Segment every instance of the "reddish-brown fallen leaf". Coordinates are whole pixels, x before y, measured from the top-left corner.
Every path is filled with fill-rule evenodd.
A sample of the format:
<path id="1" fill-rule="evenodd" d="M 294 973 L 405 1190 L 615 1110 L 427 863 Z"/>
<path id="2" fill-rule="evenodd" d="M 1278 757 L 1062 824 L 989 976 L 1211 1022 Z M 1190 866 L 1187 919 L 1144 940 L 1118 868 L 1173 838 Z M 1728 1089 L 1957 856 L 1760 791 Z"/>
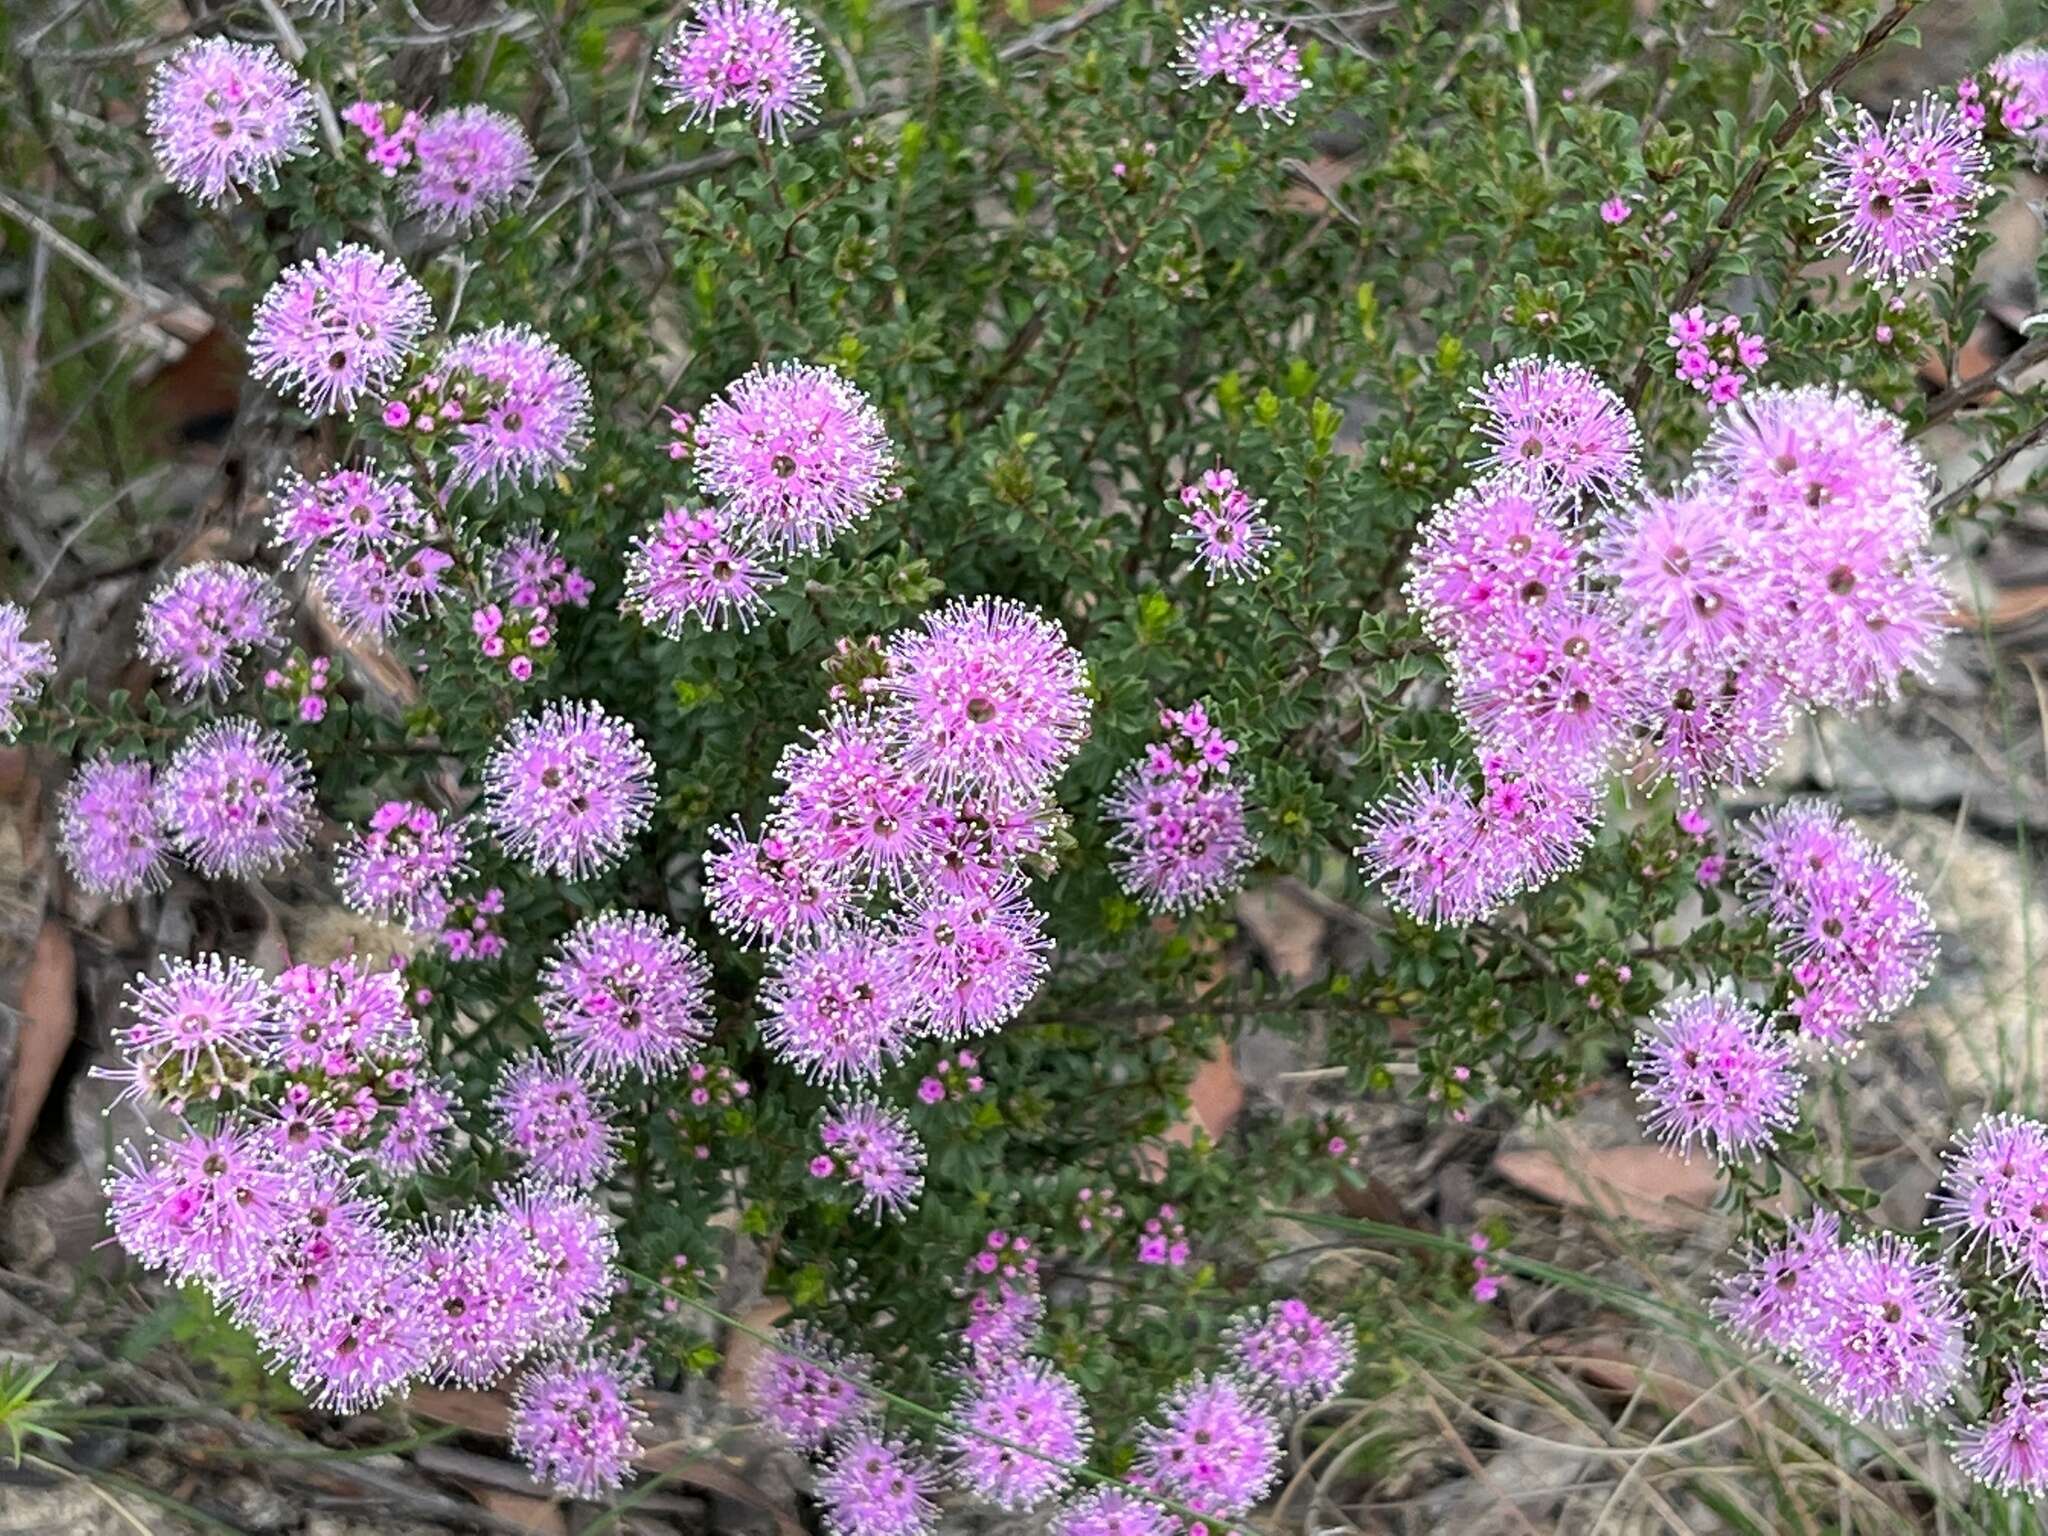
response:
<path id="1" fill-rule="evenodd" d="M 75 955 L 63 926 L 51 919 L 42 924 L 21 990 L 18 1033 L 6 1099 L 4 1139 L 0 1139 L 0 1195 L 5 1193 L 75 1031 Z"/>
<path id="2" fill-rule="evenodd" d="M 1707 1158 L 1682 1159 L 1657 1147 L 1636 1145 L 1589 1149 L 1564 1142 L 1557 1152 L 1535 1149 L 1502 1152 L 1495 1157 L 1493 1167 L 1500 1176 L 1533 1195 L 1567 1206 L 1631 1219 L 1666 1229 L 1695 1226 L 1713 1199 L 1721 1181 L 1713 1163 Z"/>
<path id="3" fill-rule="evenodd" d="M 1957 608 L 1952 612 L 1950 622 L 1954 627 L 1966 630 L 1985 628 L 1995 631 L 2017 628 L 2048 613 L 2048 585 L 2036 584 L 1997 592 L 1981 609 Z"/>
<path id="4" fill-rule="evenodd" d="M 534 1536 L 568 1536 L 569 1529 L 565 1510 L 559 1502 L 483 1485 L 463 1482 L 464 1489 L 489 1513 Z"/>
<path id="5" fill-rule="evenodd" d="M 502 1438 L 508 1431 L 510 1411 L 509 1399 L 503 1393 L 415 1386 L 409 1392 L 406 1402 L 413 1413 L 436 1422 L 453 1425 L 473 1433 Z"/>

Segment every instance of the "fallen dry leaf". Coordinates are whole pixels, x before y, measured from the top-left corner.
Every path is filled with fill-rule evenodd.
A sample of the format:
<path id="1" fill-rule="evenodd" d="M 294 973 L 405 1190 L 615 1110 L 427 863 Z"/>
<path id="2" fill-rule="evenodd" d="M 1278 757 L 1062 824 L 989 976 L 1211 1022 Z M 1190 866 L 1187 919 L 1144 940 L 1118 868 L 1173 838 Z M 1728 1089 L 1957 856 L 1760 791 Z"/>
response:
<path id="1" fill-rule="evenodd" d="M 19 1028 L 6 1103 L 4 1139 L 0 1139 L 0 1195 L 5 1193 L 75 1031 L 75 954 L 62 924 L 46 919 L 38 934 L 34 952 L 21 987 Z"/>
<path id="2" fill-rule="evenodd" d="M 748 1333 L 733 1329 L 725 1344 L 725 1356 L 719 1375 L 719 1393 L 729 1403 L 740 1404 L 746 1403 L 751 1377 L 757 1360 L 766 1347 Z M 739 1319 L 757 1332 L 772 1333 L 790 1310 L 788 1301 L 777 1297 L 770 1297 L 755 1303 Z"/>
<path id="3" fill-rule="evenodd" d="M 490 1513 L 535 1536 L 568 1536 L 568 1524 L 564 1508 L 557 1501 L 534 1497 L 488 1486 L 463 1484 L 478 1504 Z"/>
<path id="4" fill-rule="evenodd" d="M 1712 1162 L 1706 1158 L 1682 1159 L 1657 1147 L 1634 1145 L 1595 1149 L 1567 1145 L 1556 1152 L 1535 1149 L 1503 1152 L 1494 1157 L 1494 1171 L 1514 1185 L 1538 1197 L 1573 1208 L 1624 1217 L 1652 1226 L 1677 1230 L 1695 1225 L 1715 1196 L 1721 1180 Z"/>
<path id="5" fill-rule="evenodd" d="M 2048 585 L 2037 584 L 1998 592 L 1980 611 L 1958 607 L 1951 615 L 1950 622 L 1954 627 L 1966 630 L 1985 628 L 1995 631 L 2019 627 L 2048 612 Z"/>

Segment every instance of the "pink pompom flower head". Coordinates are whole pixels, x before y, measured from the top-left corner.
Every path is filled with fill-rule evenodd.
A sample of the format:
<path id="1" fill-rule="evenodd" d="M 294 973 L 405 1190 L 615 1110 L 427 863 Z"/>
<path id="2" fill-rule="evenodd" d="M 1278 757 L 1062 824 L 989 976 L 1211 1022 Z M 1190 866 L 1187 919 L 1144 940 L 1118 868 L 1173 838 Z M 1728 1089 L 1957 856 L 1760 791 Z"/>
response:
<path id="1" fill-rule="evenodd" d="M 512 1367 L 541 1338 L 544 1304 L 537 1260 L 517 1224 L 502 1211 L 473 1206 L 427 1228 L 419 1253 L 425 1308 L 434 1328 L 433 1362 L 436 1379 L 466 1387 L 488 1386 Z"/>
<path id="2" fill-rule="evenodd" d="M 124 1060 L 122 1068 L 98 1072 L 126 1083 L 122 1097 L 160 1104 L 181 1115 L 190 1103 L 237 1099 L 248 1091 L 256 1074 L 274 1062 L 280 1017 L 269 979 L 247 963 L 209 953 L 196 962 L 169 958 L 160 977 L 139 976 L 128 989 L 127 1008 L 133 1022 L 116 1033 Z"/>
<path id="3" fill-rule="evenodd" d="M 1743 1269 L 1722 1278 L 1708 1310 L 1742 1339 L 1787 1354 L 1794 1352 L 1811 1327 L 1822 1296 L 1822 1276 L 1841 1248 L 1839 1218 L 1824 1210 L 1791 1224 L 1784 1238 L 1775 1244 L 1748 1249 Z"/>
<path id="4" fill-rule="evenodd" d="M 651 1080 L 670 1075 L 684 1065 L 709 1037 L 712 1026 L 708 964 L 690 939 L 653 914 L 612 912 L 587 918 L 566 936 L 541 973 L 538 999 L 545 1028 L 575 1066 L 603 1080 L 631 1071 Z"/>
<path id="5" fill-rule="evenodd" d="M 634 1398 L 640 1384 L 640 1372 L 617 1355 L 593 1352 L 571 1359 L 538 1365 L 522 1375 L 514 1387 L 509 1436 L 514 1453 L 529 1467 L 538 1480 L 571 1497 L 594 1500 L 622 1486 L 631 1473 L 640 1450 L 639 1435 L 649 1420 Z"/>
<path id="6" fill-rule="evenodd" d="M 165 819 L 183 857 L 208 878 L 256 876 L 280 869 L 308 845 L 317 817 L 309 760 L 280 733 L 246 719 L 230 719 L 205 726 L 178 750 L 161 776 L 159 792 Z"/>
<path id="7" fill-rule="evenodd" d="M 1340 1392 L 1356 1365 L 1356 1329 L 1347 1322 L 1326 1320 L 1297 1298 L 1289 1298 L 1235 1317 L 1225 1333 L 1223 1344 L 1244 1376 L 1290 1409 L 1312 1408 Z"/>
<path id="8" fill-rule="evenodd" d="M 1485 918 L 1513 896 L 1548 882 L 1574 865 L 1600 825 L 1600 793 L 1579 778 L 1532 765 L 1509 754 L 1495 754 L 1483 762 L 1483 790 L 1478 795 L 1440 762 L 1409 772 L 1361 815 L 1356 829 L 1362 841 L 1354 851 L 1368 880 L 1380 885 L 1390 904 L 1421 923 L 1459 925 Z"/>
<path id="9" fill-rule="evenodd" d="M 1190 90 L 1220 79 L 1241 92 L 1236 110 L 1291 123 L 1297 100 L 1308 88 L 1297 49 L 1288 40 L 1284 29 L 1260 14 L 1245 10 L 1214 9 L 1188 20 L 1182 28 L 1173 67 Z"/>
<path id="10" fill-rule="evenodd" d="M 486 765 L 484 818 L 509 850 L 537 873 L 581 878 L 607 870 L 623 857 L 633 837 L 649 822 L 654 801 L 654 763 L 633 726 L 588 700 L 553 701 L 514 722 Z"/>
<path id="11" fill-rule="evenodd" d="M 1757 1012 L 1728 996 L 1705 994 L 1667 1001 L 1639 1032 L 1633 1069 L 1639 1094 L 1646 1105 L 1645 1122 L 1651 1133 L 1687 1156 L 1696 1142 L 1714 1158 L 1726 1162 L 1758 1156 L 1774 1146 L 1779 1131 L 1796 1122 L 1804 1075 L 1797 1066 L 1798 1051 L 1792 1037 L 1775 1032 Z"/>
<path id="12" fill-rule="evenodd" d="M 1988 1249 L 1993 1261 L 2014 1271 L 2039 1294 L 2048 1294 L 2048 1124 L 2019 1115 L 2004 1113 L 1985 1116 L 1967 1133 L 1958 1133 L 1945 1158 L 1945 1177 L 1932 1222 L 1965 1254 Z"/>
<path id="13" fill-rule="evenodd" d="M 809 1079 L 830 1084 L 872 1082 L 909 1048 L 915 1027 L 913 1005 L 900 955 L 878 930 L 863 921 L 850 921 L 825 938 L 785 950 L 759 991 L 762 1040 L 775 1055 Z"/>
<path id="14" fill-rule="evenodd" d="M 1795 1360 L 1809 1384 L 1835 1408 L 1894 1429 L 1903 1428 L 1917 1415 L 1949 1401 L 1967 1366 L 1966 1333 L 1969 1315 L 1953 1276 L 1937 1261 L 1923 1257 L 1911 1239 L 1895 1233 L 1883 1233 L 1846 1243 L 1823 1261 L 1818 1270 L 1818 1306 L 1795 1344 Z"/>
<path id="15" fill-rule="evenodd" d="M 755 1366 L 748 1385 L 751 1406 L 767 1427 L 799 1452 L 813 1454 L 868 1415 L 872 1404 L 863 1387 L 874 1365 L 866 1356 L 848 1352 L 826 1335 L 807 1324 L 797 1323 L 783 1329 Z"/>
<path id="16" fill-rule="evenodd" d="M 224 562 L 203 562 L 179 568 L 145 603 L 138 626 L 142 656 L 169 676 L 174 692 L 186 699 L 205 692 L 224 699 L 238 684 L 240 663 L 250 651 L 275 649 L 283 644 L 286 600 L 276 584 L 260 572 Z"/>
<path id="17" fill-rule="evenodd" d="M 350 910 L 420 932 L 432 931 L 447 914 L 454 885 L 470 871 L 466 817 L 448 817 L 429 806 L 411 801 L 386 800 L 335 854 L 335 880 Z"/>
<path id="18" fill-rule="evenodd" d="M 768 609 L 766 594 L 787 582 L 784 572 L 771 568 L 750 537 L 736 532 L 733 518 L 714 509 L 677 509 L 664 513 L 660 521 L 636 537 L 628 557 L 625 595 L 619 607 L 671 640 L 681 640 L 693 627 L 711 632 L 732 624 L 744 632 Z"/>
<path id="19" fill-rule="evenodd" d="M 362 397 L 382 391 L 396 378 L 433 324 L 432 302 L 425 290 L 398 261 L 361 244 L 330 248 L 284 271 L 258 304 L 250 327 L 249 352 L 252 376 L 293 393 L 311 415 L 351 414 Z"/>
<path id="20" fill-rule="evenodd" d="M 949 1042 L 995 1030 L 1017 1017 L 1037 993 L 1048 970 L 1052 941 L 1044 932 L 1044 918 L 1017 883 L 958 895 L 932 894 L 916 901 L 898 920 L 894 940 L 914 1012 L 932 1035 Z"/>
<path id="21" fill-rule="evenodd" d="M 542 1338 L 567 1342 L 582 1338 L 613 1298 L 618 1280 L 616 1265 L 619 1243 L 606 1214 L 595 1200 L 534 1181 L 513 1186 L 499 1194 L 500 1217 L 524 1239 L 539 1279 L 537 1325 Z"/>
<path id="22" fill-rule="evenodd" d="M 342 1416 L 369 1410 L 430 1369 L 433 1344 L 433 1320 L 425 1309 L 426 1295 L 411 1252 L 399 1251 L 370 1266 L 337 1293 L 310 1326 L 284 1342 L 283 1358 L 295 1386 L 317 1406 Z"/>
<path id="23" fill-rule="evenodd" d="M 712 829 L 715 846 L 705 857 L 706 900 L 714 923 L 733 940 L 745 946 L 765 944 L 770 947 L 822 938 L 834 930 L 852 906 L 853 894 L 843 872 L 826 870 L 801 847 L 773 833 L 755 840 L 738 825 Z"/>
<path id="24" fill-rule="evenodd" d="M 158 165 L 172 185 L 205 203 L 217 203 L 240 187 L 261 190 L 276 185 L 280 167 L 291 158 L 312 151 L 313 95 L 298 74 L 270 47 L 217 38 L 193 40 L 156 67 L 147 108 L 147 125 Z"/>
<path id="25" fill-rule="evenodd" d="M 823 1151 L 810 1165 L 814 1177 L 835 1178 L 855 1192 L 855 1211 L 878 1219 L 909 1213 L 922 1190 L 926 1152 L 904 1112 L 866 1097 L 856 1097 L 829 1108 L 818 1132 Z"/>
<path id="26" fill-rule="evenodd" d="M 879 412 L 859 388 L 835 368 L 786 362 L 752 369 L 706 405 L 695 422 L 695 471 L 700 488 L 719 503 L 740 535 L 775 553 L 814 553 L 869 516 L 890 493 L 897 461 Z"/>
<path id="27" fill-rule="evenodd" d="M 658 83 L 666 95 L 668 110 L 683 113 L 683 129 L 701 122 L 713 129 L 724 112 L 752 118 L 756 135 L 771 142 L 784 140 L 792 127 L 816 120 L 824 81 L 819 67 L 824 55 L 808 24 L 792 8 L 773 0 L 699 0 L 658 54 Z"/>
<path id="28" fill-rule="evenodd" d="M 881 680 L 881 718 L 904 767 L 933 778 L 942 791 L 978 785 L 1033 789 L 1054 779 L 1084 742 L 1090 725 L 1085 663 L 1057 623 L 1028 606 L 1005 599 L 984 596 L 959 599 L 925 618 L 921 629 L 900 631 L 887 644 L 888 671 Z"/>
<path id="29" fill-rule="evenodd" d="M 586 1079 L 534 1053 L 507 1063 L 492 1099 L 498 1128 L 507 1146 L 535 1175 L 570 1189 L 590 1189 L 600 1182 L 616 1165 L 620 1135 L 610 1118 L 611 1106 Z"/>
<path id="30" fill-rule="evenodd" d="M 1896 104 L 1884 125 L 1859 106 L 1816 151 L 1818 174 L 1815 193 L 1828 225 L 1826 245 L 1848 257 L 1852 268 L 1880 286 L 1896 286 L 1943 269 L 1961 243 L 1978 203 L 1987 193 L 1990 162 L 1978 129 L 1952 104 L 1927 93 L 1907 107 Z"/>
<path id="31" fill-rule="evenodd" d="M 1486 471 L 1520 474 L 1561 497 L 1611 499 L 1625 494 L 1637 480 L 1641 437 L 1636 422 L 1619 396 L 1584 365 L 1528 355 L 1496 366 L 1472 394 L 1481 415 L 1479 433 L 1488 445 L 1477 466 Z"/>
<path id="32" fill-rule="evenodd" d="M 468 232 L 488 223 L 529 194 L 536 178 L 535 155 L 519 122 L 506 113 L 472 104 L 436 112 L 421 124 L 409 147 L 418 162 L 405 190 L 408 206 L 434 228 Z"/>
<path id="33" fill-rule="evenodd" d="M 2048 1376 L 2038 1368 L 2028 1373 L 2017 1359 L 2008 1365 L 2009 1378 L 1990 1413 L 1981 1421 L 1958 1432 L 1951 1445 L 1958 1464 L 1971 1479 L 2000 1493 L 2017 1493 L 2035 1502 L 2048 1497 Z"/>
<path id="34" fill-rule="evenodd" d="M 1430 636 L 1445 648 L 1477 645 L 1490 638 L 1518 632 L 1541 610 L 1571 601 L 1578 588 L 1579 547 L 1555 509 L 1551 495 L 1537 481 L 1516 475 L 1500 475 L 1462 489 L 1436 509 L 1418 531 L 1404 594 Z"/>
<path id="35" fill-rule="evenodd" d="M 938 1483 L 936 1468 L 906 1442 L 877 1427 L 860 1428 L 838 1442 L 815 1486 L 829 1536 L 926 1536 L 936 1528 L 938 1509 L 934 1498 Z"/>
<path id="36" fill-rule="evenodd" d="M 898 764 L 882 726 L 870 715 L 835 711 L 783 754 L 776 774 L 784 782 L 771 827 L 824 869 L 868 890 L 883 882 L 899 893 L 915 885 L 930 852 L 926 840 L 931 792 L 915 773 Z"/>
<path id="37" fill-rule="evenodd" d="M 974 1382 L 954 1407 L 946 1444 L 953 1455 L 955 1480 L 980 1498 L 1004 1510 L 1026 1510 L 1060 1494 L 1072 1483 L 1072 1468 L 1084 1461 L 1093 1435 L 1081 1393 L 1072 1380 L 1041 1361 L 1029 1359 Z"/>
<path id="38" fill-rule="evenodd" d="M 453 432 L 451 483 L 456 489 L 483 487 L 491 494 L 531 487 L 578 465 L 591 420 L 591 389 L 585 370 L 551 340 L 528 326 L 501 324 L 456 339 L 440 354 L 429 376 L 445 393 L 442 411 L 454 400 L 459 418 Z"/>
<path id="39" fill-rule="evenodd" d="M 117 760 L 103 753 L 81 766 L 65 789 L 59 808 L 58 847 L 75 882 L 90 893 L 122 901 L 163 886 L 169 879 L 169 842 L 152 766 L 146 759 Z"/>
<path id="40" fill-rule="evenodd" d="M 1831 802 L 1800 802 L 1757 813 L 1738 832 L 1737 845 L 1744 858 L 1742 885 L 1752 911 L 1763 917 L 1777 942 L 1778 953 L 1804 995 L 1792 1005 L 1803 1034 L 1831 1052 L 1853 1053 L 1864 1025 L 1887 1019 L 1908 1003 L 1931 976 L 1939 945 L 1925 900 L 1905 868 L 1842 818 Z"/>
<path id="41" fill-rule="evenodd" d="M 1254 852 L 1242 789 L 1229 778 L 1231 759 L 1239 745 L 1210 722 L 1205 706 L 1196 703 L 1184 711 L 1162 710 L 1161 723 L 1167 739 L 1152 744 L 1140 758 L 1126 766 L 1103 803 L 1119 885 L 1157 911 L 1186 912 L 1237 890 Z"/>
<path id="42" fill-rule="evenodd" d="M 1137 1468 L 1144 1485 L 1204 1514 L 1228 1517 L 1246 1513 L 1272 1485 L 1281 1469 L 1281 1424 L 1250 1388 L 1226 1374 L 1194 1377 L 1171 1392 L 1152 1420 L 1139 1430 Z"/>
<path id="43" fill-rule="evenodd" d="M 1241 582 L 1254 579 L 1266 569 L 1277 536 L 1272 525 L 1260 515 L 1266 503 L 1243 490 L 1233 470 L 1218 466 L 1179 488 L 1180 522 L 1174 536 L 1175 542 L 1189 547 L 1211 586 L 1219 580 Z"/>
<path id="44" fill-rule="evenodd" d="M 0 602 L 0 740 L 11 740 L 21 728 L 20 708 L 36 698 L 56 669 L 55 652 L 49 643 L 30 639 L 27 633 L 28 614 L 17 604 Z"/>
<path id="45" fill-rule="evenodd" d="M 185 1128 L 154 1143 L 154 1156 L 145 1161 L 131 1145 L 123 1148 L 106 1183 L 111 1226 L 120 1245 L 148 1268 L 165 1270 L 173 1279 L 214 1285 L 280 1230 L 295 1177 L 273 1147 L 252 1128 L 228 1117 L 209 1129 Z"/>

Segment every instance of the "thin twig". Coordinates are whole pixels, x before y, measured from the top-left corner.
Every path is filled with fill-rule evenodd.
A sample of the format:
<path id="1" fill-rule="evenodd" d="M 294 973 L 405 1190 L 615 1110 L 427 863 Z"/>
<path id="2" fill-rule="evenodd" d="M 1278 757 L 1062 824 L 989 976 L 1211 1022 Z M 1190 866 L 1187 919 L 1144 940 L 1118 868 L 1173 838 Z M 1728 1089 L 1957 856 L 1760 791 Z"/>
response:
<path id="1" fill-rule="evenodd" d="M 2048 360 L 2048 331 L 2025 344 L 2001 361 L 1953 385 L 1927 402 L 1921 422 L 1912 435 L 1917 436 L 1949 418 L 1977 399 L 1995 390 L 2004 388 L 2035 363 Z"/>

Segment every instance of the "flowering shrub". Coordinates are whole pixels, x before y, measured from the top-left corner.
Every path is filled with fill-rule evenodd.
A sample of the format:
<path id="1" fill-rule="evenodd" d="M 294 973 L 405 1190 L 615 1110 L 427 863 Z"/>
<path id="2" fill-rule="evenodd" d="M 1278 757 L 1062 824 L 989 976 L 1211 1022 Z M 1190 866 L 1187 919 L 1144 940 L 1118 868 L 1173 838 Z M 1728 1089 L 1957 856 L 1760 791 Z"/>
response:
<path id="1" fill-rule="evenodd" d="M 1824 803 L 1742 811 L 1803 714 L 1883 706 L 1930 672 L 1952 612 L 1937 541 L 1976 513 L 1985 476 L 1942 492 L 1915 439 L 2003 380 L 1972 378 L 1923 403 L 1901 338 L 1954 354 L 1973 323 L 1980 209 L 2047 132 L 2038 51 L 1880 118 L 1832 94 L 1910 8 L 1814 24 L 1803 5 L 1733 18 L 1742 51 L 1654 79 L 1602 7 L 1476 52 L 1417 5 L 1350 32 L 1322 19 L 1095 4 L 1004 40 L 993 17 L 701 0 L 663 37 L 651 10 L 535 44 L 523 13 L 436 37 L 434 87 L 371 5 L 159 49 L 144 113 L 109 114 L 84 176 L 141 176 L 267 399 L 254 425 L 296 445 L 234 511 L 256 549 L 167 571 L 142 603 L 135 646 L 162 685 L 141 701 L 68 677 L 20 608 L 0 610 L 0 721 L 76 761 L 57 841 L 81 890 L 129 901 L 176 879 L 322 878 L 392 949 L 264 974 L 227 955 L 166 956 L 137 980 L 110 1070 L 164 1129 L 124 1151 L 108 1187 L 114 1236 L 142 1264 L 209 1293 L 314 1403 L 353 1413 L 426 1381 L 510 1389 L 513 1446 L 543 1481 L 592 1499 L 631 1475 L 645 1382 L 710 1366 L 696 1340 L 748 1249 L 794 1313 L 750 1384 L 759 1417 L 808 1457 L 833 1532 L 906 1536 L 955 1499 L 1050 1511 L 1064 1536 L 1235 1522 L 1282 1474 L 1286 1423 L 1375 1369 L 1371 1278 L 1273 1280 L 1278 1215 L 1356 1182 L 1347 1141 L 1327 1120 L 1171 1137 L 1200 1064 L 1245 1028 L 1315 1034 L 1350 1089 L 1446 1112 L 1556 1110 L 1630 1053 L 1651 1134 L 1722 1162 L 1754 1248 L 1715 1303 L 1734 1334 L 1795 1363 L 1844 1415 L 1889 1424 L 1949 1412 L 1961 1466 L 1990 1486 L 2048 1492 L 2040 1277 L 2048 1272 L 2048 1128 L 2011 1114 L 1963 1128 L 1932 1229 L 1880 1231 L 1800 1130 L 1808 1073 L 1885 1026 L 1929 977 L 1935 940 L 1916 881 Z M 1232 895 L 1293 873 L 1371 912 L 1383 951 L 1292 996 L 1226 967 Z M 1478 1234 L 1455 1287 L 1491 1301 L 1513 1266 Z M 1748 99 L 1753 60 L 1782 99 L 1753 129 L 1715 108 Z M 1772 1204 L 1787 1169 L 1808 1203 Z"/>

